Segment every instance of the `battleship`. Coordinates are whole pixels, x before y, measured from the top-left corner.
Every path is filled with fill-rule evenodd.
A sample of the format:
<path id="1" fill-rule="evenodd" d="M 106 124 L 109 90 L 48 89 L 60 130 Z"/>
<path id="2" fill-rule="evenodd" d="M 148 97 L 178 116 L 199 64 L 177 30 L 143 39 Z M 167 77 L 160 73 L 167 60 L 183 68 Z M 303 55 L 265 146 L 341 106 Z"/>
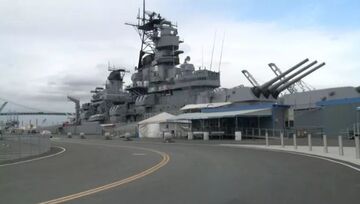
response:
<path id="1" fill-rule="evenodd" d="M 131 77 L 131 84 L 124 87 L 124 75 L 128 73 L 127 69 L 108 65 L 110 73 L 107 78 L 105 87 L 97 87 L 91 91 L 92 95 L 91 101 L 80 105 L 80 101 L 73 97 L 67 97 L 76 104 L 76 111 L 75 118 L 67 131 L 72 128 L 87 129 L 89 133 L 92 126 L 100 127 L 101 124 L 112 124 L 117 127 L 126 129 L 129 125 L 133 127 L 138 122 L 162 112 L 166 112 L 176 115 L 181 114 L 184 107 L 190 104 L 229 104 L 241 106 L 268 104 L 279 104 L 289 106 L 293 116 L 295 111 L 313 111 L 319 107 L 318 103 L 328 100 L 340 100 L 346 98 L 360 98 L 360 87 L 342 87 L 320 90 L 305 88 L 302 79 L 323 67 L 326 63 L 311 62 L 306 58 L 283 72 L 273 63 L 269 64 L 277 76 L 260 85 L 247 70 L 242 70 L 245 76 L 253 86 L 251 87 L 241 85 L 231 88 L 221 88 L 220 79 L 220 72 L 195 67 L 191 62 L 191 58 L 187 55 L 182 62 L 179 57 L 184 53 L 180 48 L 180 44 L 184 42 L 179 37 L 177 25 L 155 12 L 146 11 L 144 6 L 142 13 L 137 16 L 138 23 L 126 23 L 126 25 L 134 27 L 141 39 L 141 45 L 138 58 L 138 62 L 134 72 Z M 296 86 L 300 86 L 303 90 L 296 90 Z"/>

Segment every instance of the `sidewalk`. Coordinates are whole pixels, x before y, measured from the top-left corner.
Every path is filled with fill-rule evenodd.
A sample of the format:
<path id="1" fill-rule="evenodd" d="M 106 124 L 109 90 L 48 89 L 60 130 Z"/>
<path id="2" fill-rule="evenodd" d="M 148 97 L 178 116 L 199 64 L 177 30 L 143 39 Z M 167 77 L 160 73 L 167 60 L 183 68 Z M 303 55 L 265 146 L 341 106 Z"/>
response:
<path id="1" fill-rule="evenodd" d="M 222 146 L 236 147 L 247 148 L 252 148 L 263 149 L 279 151 L 283 151 L 300 153 L 314 155 L 338 160 L 351 163 L 360 166 L 360 159 L 356 159 L 355 148 L 356 147 L 344 147 L 344 155 L 342 156 L 339 155 L 339 148 L 337 147 L 332 146 L 328 147 L 328 153 L 325 153 L 324 150 L 323 146 L 314 146 L 312 147 L 312 151 L 309 151 L 309 147 L 307 146 L 297 146 L 297 149 L 294 148 L 294 146 L 288 146 L 282 147 L 279 145 L 273 145 L 269 146 L 261 145 L 236 144 L 219 144 Z"/>

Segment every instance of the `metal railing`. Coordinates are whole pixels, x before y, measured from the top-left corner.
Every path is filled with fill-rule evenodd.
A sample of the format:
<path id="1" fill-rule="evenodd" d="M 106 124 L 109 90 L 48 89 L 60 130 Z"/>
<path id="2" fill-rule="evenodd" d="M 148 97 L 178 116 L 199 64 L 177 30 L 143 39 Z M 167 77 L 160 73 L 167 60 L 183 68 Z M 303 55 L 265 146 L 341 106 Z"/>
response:
<path id="1" fill-rule="evenodd" d="M 279 146 L 285 149 L 285 146 L 294 148 L 296 151 L 298 148 L 298 146 L 306 147 L 308 152 L 315 151 L 312 149 L 316 146 L 318 148 L 320 147 L 325 154 L 331 153 L 329 149 L 332 148 L 336 148 L 339 156 L 344 156 L 344 148 L 350 148 L 353 153 L 351 153 L 353 158 L 360 159 L 360 137 L 357 132 L 352 140 L 345 136 L 339 135 L 336 137 L 328 137 L 327 135 L 323 134 L 319 137 L 314 138 L 312 134 L 308 133 L 305 137 L 299 137 L 295 130 L 290 138 L 284 138 L 285 132 L 279 131 L 279 141 L 276 140 L 277 138 L 273 131 L 273 138 L 270 137 L 269 131 L 265 131 L 264 135 L 259 134 L 256 138 L 264 139 L 266 141 L 261 143 L 268 147 L 271 146 Z M 244 139 L 242 131 L 237 134 L 241 136 L 235 139 L 240 140 Z M 260 131 L 257 133 L 261 133 L 261 129 Z M 315 146 L 314 143 L 318 143 Z M 349 151 L 347 155 L 349 157 Z M 301 143 L 301 145 L 298 144 Z M 346 143 L 346 145 L 343 144 Z"/>
<path id="2" fill-rule="evenodd" d="M 245 143 L 252 144 L 264 145 L 268 147 L 271 146 L 275 146 L 283 148 L 288 147 L 292 148 L 296 150 L 305 148 L 309 151 L 314 151 L 314 147 L 318 152 L 320 147 L 323 153 L 328 154 L 334 154 L 334 148 L 336 148 L 339 156 L 349 156 L 352 158 L 360 159 L 360 132 L 355 132 L 354 137 L 350 138 L 341 134 L 335 133 L 331 135 L 337 135 L 337 137 L 329 137 L 323 132 L 321 128 L 305 129 L 272 129 L 250 128 L 243 128 L 235 131 L 235 141 L 241 141 L 245 139 Z M 209 140 L 212 133 L 211 131 L 192 131 L 188 133 L 188 139 L 191 140 L 195 139 L 195 135 L 201 135 L 203 140 Z"/>
<path id="3" fill-rule="evenodd" d="M 49 151 L 51 146 L 49 135 L 31 134 L 8 134 L 4 135 L 0 135 L 0 163 L 8 161 L 37 155 L 42 154 Z"/>
<path id="4" fill-rule="evenodd" d="M 323 134 L 323 130 L 322 128 L 292 129 L 273 129 L 267 128 L 269 129 L 263 128 L 241 128 L 235 131 L 238 132 L 242 132 L 242 137 L 245 138 L 250 138 L 254 139 L 258 138 L 260 139 L 264 139 L 266 134 L 270 138 L 276 138 L 280 139 L 281 135 L 286 138 L 292 138 L 294 134 L 301 138 L 305 137 L 309 134 L 312 134 L 314 138 L 315 137 L 320 138 Z"/>

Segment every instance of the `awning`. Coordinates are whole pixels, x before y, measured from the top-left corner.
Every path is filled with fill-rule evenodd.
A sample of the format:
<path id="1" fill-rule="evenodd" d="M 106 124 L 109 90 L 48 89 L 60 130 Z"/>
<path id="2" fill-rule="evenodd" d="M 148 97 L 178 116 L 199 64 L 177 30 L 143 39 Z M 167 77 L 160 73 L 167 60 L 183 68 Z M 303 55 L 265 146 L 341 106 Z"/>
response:
<path id="1" fill-rule="evenodd" d="M 202 119 L 221 118 L 225 118 L 242 116 L 246 117 L 253 116 L 262 117 L 267 116 L 271 116 L 272 114 L 272 108 L 266 108 L 262 109 L 243 110 L 233 111 L 220 112 L 204 113 L 190 113 L 182 114 L 170 119 L 169 121 L 178 120 L 189 120 Z"/>

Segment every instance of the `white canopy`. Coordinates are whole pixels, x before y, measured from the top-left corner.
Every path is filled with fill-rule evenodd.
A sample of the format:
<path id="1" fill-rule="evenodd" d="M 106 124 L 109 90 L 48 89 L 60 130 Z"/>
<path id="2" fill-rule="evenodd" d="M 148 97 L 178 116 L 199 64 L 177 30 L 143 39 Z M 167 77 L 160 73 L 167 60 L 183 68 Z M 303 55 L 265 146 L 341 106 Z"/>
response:
<path id="1" fill-rule="evenodd" d="M 141 125 L 141 124 L 158 123 L 166 122 L 169 119 L 174 117 L 175 116 L 166 112 L 164 112 L 159 114 L 144 120 L 139 122 L 138 124 Z"/>
<path id="2" fill-rule="evenodd" d="M 144 120 L 138 123 L 139 137 L 156 138 L 160 138 L 161 136 L 160 123 L 164 123 L 165 122 L 169 119 L 174 117 L 174 115 L 164 112 Z"/>

